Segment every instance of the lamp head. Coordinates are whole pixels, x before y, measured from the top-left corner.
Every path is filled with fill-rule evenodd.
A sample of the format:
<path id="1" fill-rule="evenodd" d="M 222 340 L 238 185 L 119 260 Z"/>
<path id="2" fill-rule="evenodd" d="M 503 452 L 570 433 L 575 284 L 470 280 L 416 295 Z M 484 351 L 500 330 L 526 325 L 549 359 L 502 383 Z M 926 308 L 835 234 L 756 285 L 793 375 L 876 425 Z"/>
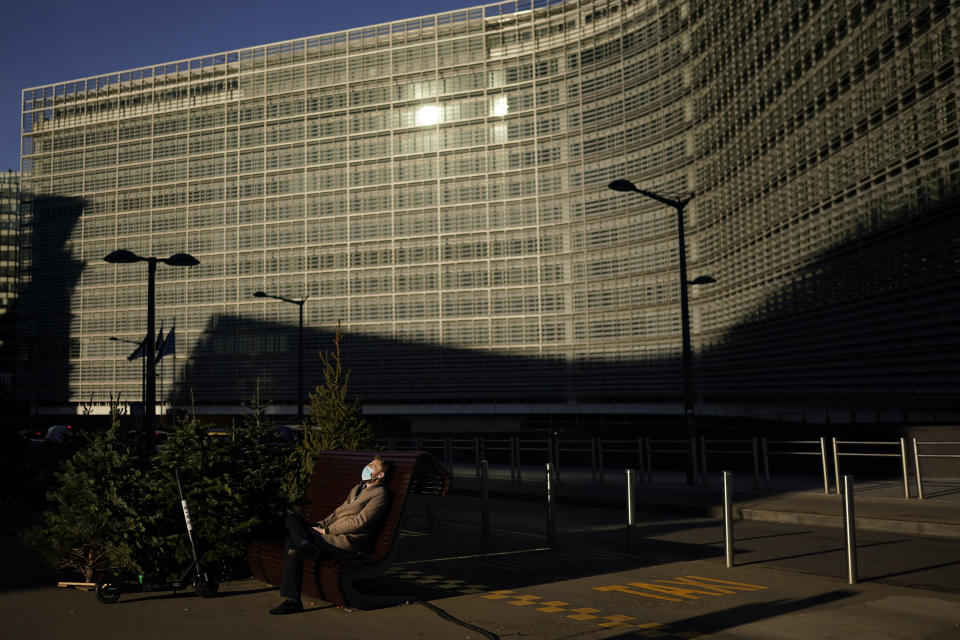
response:
<path id="1" fill-rule="evenodd" d="M 138 262 L 142 259 L 131 251 L 126 249 L 117 249 L 103 258 L 106 262 L 114 264 L 122 264 Z"/>
<path id="2" fill-rule="evenodd" d="M 709 284 L 716 283 L 716 280 L 712 277 L 708 275 L 699 276 L 688 283 L 691 285 L 696 285 Z"/>
<path id="3" fill-rule="evenodd" d="M 252 294 L 253 297 L 262 298 L 268 297 L 266 293 L 262 291 L 257 291 Z"/>
<path id="4" fill-rule="evenodd" d="M 194 266 L 199 264 L 199 261 L 191 255 L 186 253 L 176 253 L 165 259 L 160 260 L 169 266 Z"/>
<path id="5" fill-rule="evenodd" d="M 626 192 L 636 191 L 638 190 L 634 184 L 628 180 L 624 179 L 618 179 L 613 181 L 608 184 L 608 188 L 615 191 Z"/>

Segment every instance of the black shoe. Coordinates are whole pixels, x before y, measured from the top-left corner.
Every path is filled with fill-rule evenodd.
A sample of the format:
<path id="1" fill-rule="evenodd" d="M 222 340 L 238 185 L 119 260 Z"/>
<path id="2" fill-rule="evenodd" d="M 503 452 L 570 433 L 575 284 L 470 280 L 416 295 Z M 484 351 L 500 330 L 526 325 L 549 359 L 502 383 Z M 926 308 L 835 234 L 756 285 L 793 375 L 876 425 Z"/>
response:
<path id="1" fill-rule="evenodd" d="M 270 610 L 269 614 L 278 615 L 283 615 L 303 612 L 303 606 L 301 601 L 289 599 L 287 599 L 278 606 Z"/>
<path id="2" fill-rule="evenodd" d="M 303 540 L 298 546 L 289 548 L 286 552 L 290 555 L 296 555 L 302 558 L 309 558 L 314 556 L 318 553 L 319 549 L 316 545 L 308 540 Z"/>

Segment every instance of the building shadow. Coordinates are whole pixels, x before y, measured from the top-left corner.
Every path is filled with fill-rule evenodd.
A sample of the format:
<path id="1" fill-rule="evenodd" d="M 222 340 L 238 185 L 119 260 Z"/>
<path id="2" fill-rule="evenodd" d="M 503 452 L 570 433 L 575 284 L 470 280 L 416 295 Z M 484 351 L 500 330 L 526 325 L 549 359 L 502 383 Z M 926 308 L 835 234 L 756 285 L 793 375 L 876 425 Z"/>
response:
<path id="1" fill-rule="evenodd" d="M 701 419 L 741 427 L 745 420 L 799 420 L 805 414 L 823 416 L 821 423 L 903 424 L 906 413 L 936 422 L 952 415 L 956 391 L 960 388 L 960 346 L 954 324 L 960 309 L 958 245 L 960 214 L 957 198 L 945 198 L 935 205 L 883 216 L 777 281 L 758 308 L 735 310 L 745 319 L 701 349 L 694 362 L 694 377 Z M 510 352 L 460 347 L 453 344 L 351 331 L 343 337 L 343 363 L 351 372 L 350 389 L 369 406 L 381 405 L 389 428 L 422 428 L 411 420 L 406 405 L 434 415 L 431 428 L 438 431 L 455 416 L 461 430 L 481 430 L 491 423 L 473 423 L 470 413 L 496 413 L 498 404 L 522 406 L 519 414 L 494 416 L 510 429 L 637 428 L 652 416 L 661 424 L 680 428 L 681 370 L 679 358 L 632 359 L 612 354 L 604 357 L 581 355 L 577 349 L 608 318 L 572 316 L 569 333 L 558 343 L 556 356 L 518 347 Z M 72 363 L 80 359 L 80 339 L 71 337 L 71 298 L 85 263 L 74 259 L 68 241 L 85 209 L 83 199 L 39 196 L 33 198 L 29 229 L 25 229 L 24 264 L 31 266 L 16 312 L 20 320 L 17 395 L 35 413 L 40 405 L 67 406 L 78 401 L 70 388 Z M 196 405 L 234 408 L 255 394 L 259 379 L 264 398 L 292 407 L 297 401 L 298 327 L 221 313 L 210 317 L 186 365 L 182 380 L 165 399 L 176 406 Z M 333 330 L 308 328 L 304 337 L 306 391 L 322 381 L 322 363 L 317 353 L 333 349 Z M 699 314 L 726 301 L 730 294 L 721 280 L 694 305 Z M 588 403 L 595 407 L 589 417 L 580 407 Z M 423 409 L 450 404 L 449 410 Z M 522 331 L 511 339 L 523 343 Z"/>
<path id="2" fill-rule="evenodd" d="M 953 319 L 960 311 L 956 238 L 960 236 L 960 207 L 953 200 L 933 209 L 906 213 L 876 229 L 865 229 L 797 269 L 754 310 L 741 310 L 747 318 L 702 350 L 695 360 L 695 384 L 703 414 L 721 416 L 762 418 L 755 406 L 787 407 L 768 419 L 798 420 L 805 411 L 822 423 L 903 423 L 904 412 L 926 411 L 931 419 L 952 409 L 960 380 L 960 348 Z M 584 359 L 571 352 L 562 357 L 461 348 L 362 333 L 359 329 L 346 334 L 342 342 L 343 364 L 351 371 L 350 390 L 371 405 L 388 405 L 401 416 L 405 405 L 457 405 L 456 414 L 470 413 L 470 406 L 515 403 L 530 408 L 515 426 L 522 428 L 553 428 L 564 420 L 581 420 L 577 403 L 598 403 L 616 415 L 628 404 L 649 406 L 651 414 L 679 411 L 681 383 L 679 359 Z M 297 327 L 225 314 L 212 315 L 186 369 L 181 391 L 192 390 L 199 405 L 233 404 L 254 394 L 258 378 L 264 394 L 279 404 L 294 405 L 297 387 Z M 322 379 L 322 364 L 317 353 L 333 349 L 333 331 L 307 328 L 304 339 L 306 391 L 313 389 Z M 568 417 L 538 416 L 537 404 L 570 405 Z M 705 309 L 724 300 L 723 283 L 702 303 Z"/>
<path id="3" fill-rule="evenodd" d="M 15 393 L 21 405 L 29 408 L 29 415 L 36 417 L 44 406 L 62 407 L 71 404 L 70 381 L 72 362 L 80 359 L 80 338 L 71 337 L 71 327 L 75 319 L 71 307 L 71 298 L 86 263 L 74 259 L 68 242 L 87 204 L 83 199 L 42 194 L 29 197 L 24 205 L 27 211 L 21 230 L 21 264 L 30 266 L 21 273 L 21 289 L 13 311 L 17 327 L 17 363 L 15 381 Z"/>

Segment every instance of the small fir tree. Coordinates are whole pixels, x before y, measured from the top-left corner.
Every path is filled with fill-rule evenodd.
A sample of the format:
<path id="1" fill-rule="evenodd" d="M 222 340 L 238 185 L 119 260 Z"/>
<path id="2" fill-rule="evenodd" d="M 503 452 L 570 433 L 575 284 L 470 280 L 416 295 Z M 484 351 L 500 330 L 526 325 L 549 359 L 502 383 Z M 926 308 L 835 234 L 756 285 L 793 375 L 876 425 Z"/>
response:
<path id="1" fill-rule="evenodd" d="M 190 562 L 192 554 L 185 531 L 185 526 L 176 479 L 179 472 L 184 499 L 188 502 L 193 528 L 193 536 L 198 542 L 201 563 L 207 567 L 218 568 L 235 557 L 239 546 L 241 501 L 239 478 L 235 477 L 229 438 L 209 436 L 210 425 L 203 423 L 194 413 L 180 419 L 160 452 L 154 481 L 165 498 L 158 506 L 157 513 L 162 514 L 154 530 L 153 543 L 165 560 L 157 569 L 162 573 L 164 568 L 181 568 Z"/>
<path id="2" fill-rule="evenodd" d="M 232 465 L 239 480 L 240 502 L 243 512 L 240 519 L 244 530 L 254 537 L 272 528 L 284 513 L 290 510 L 291 504 L 284 489 L 291 471 L 287 462 L 292 446 L 278 437 L 276 425 L 266 412 L 271 403 L 261 399 L 259 379 L 256 394 L 243 405 L 247 412 L 233 434 L 234 453 Z"/>
<path id="3" fill-rule="evenodd" d="M 166 470 L 160 482 L 168 496 L 168 521 L 178 525 L 166 529 L 156 545 L 170 549 L 179 566 L 189 561 L 191 552 L 183 532 L 184 525 L 173 469 L 180 470 L 183 493 L 189 507 L 203 566 L 232 575 L 246 564 L 247 545 L 253 537 L 273 527 L 290 506 L 284 492 L 290 446 L 277 442 L 275 426 L 266 414 L 268 403 L 261 400 L 258 383 L 257 394 L 243 406 L 249 411 L 228 437 L 210 435 L 210 428 L 194 416 L 181 420 L 160 453 L 158 468 Z"/>
<path id="4" fill-rule="evenodd" d="M 124 434 L 117 405 L 111 407 L 111 427 L 107 430 L 93 435 L 81 449 L 62 465 L 62 470 L 55 475 L 55 485 L 47 494 L 49 506 L 43 515 L 42 523 L 25 533 L 24 538 L 53 568 L 70 570 L 90 583 L 100 571 L 123 568 L 136 572 L 141 569 L 139 559 L 146 527 L 138 512 L 147 499 L 148 485 L 146 481 L 148 460 L 139 446 Z"/>
<path id="5" fill-rule="evenodd" d="M 312 432 L 319 451 L 342 449 L 347 450 L 363 450 L 373 448 L 375 441 L 373 432 L 361 412 L 362 402 L 358 397 L 351 398 L 349 392 L 350 370 L 344 370 L 341 357 L 341 344 L 343 335 L 338 325 L 334 340 L 334 351 L 320 354 L 323 365 L 323 381 L 310 395 L 311 415 L 308 421 L 308 430 Z"/>
<path id="6" fill-rule="evenodd" d="M 291 466 L 300 471 L 299 477 L 294 476 L 288 484 L 288 490 L 295 502 L 302 496 L 313 470 L 313 461 L 319 452 L 331 450 L 369 450 L 375 448 L 375 438 L 372 429 L 361 413 L 362 402 L 359 398 L 351 397 L 349 391 L 350 371 L 344 369 L 341 357 L 341 344 L 343 335 L 338 324 L 334 339 L 334 348 L 332 352 L 321 352 L 320 356 L 323 366 L 323 381 L 309 396 L 311 415 L 305 420 L 303 440 L 291 455 Z"/>

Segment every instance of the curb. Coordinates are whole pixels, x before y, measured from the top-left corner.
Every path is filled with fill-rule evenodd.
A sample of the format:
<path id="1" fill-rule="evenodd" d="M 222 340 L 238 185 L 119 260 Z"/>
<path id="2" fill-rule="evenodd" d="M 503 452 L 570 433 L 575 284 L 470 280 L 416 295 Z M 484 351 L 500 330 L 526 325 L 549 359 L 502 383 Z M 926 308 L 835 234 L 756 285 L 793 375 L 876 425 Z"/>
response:
<path id="1" fill-rule="evenodd" d="M 896 520 L 875 518 L 855 517 L 857 529 L 911 535 L 960 539 L 960 525 L 921 521 Z M 837 528 L 843 528 L 843 516 L 832 516 L 820 514 L 786 511 L 775 511 L 760 509 L 744 508 L 737 511 L 738 517 L 743 520 L 760 521 Z"/>

